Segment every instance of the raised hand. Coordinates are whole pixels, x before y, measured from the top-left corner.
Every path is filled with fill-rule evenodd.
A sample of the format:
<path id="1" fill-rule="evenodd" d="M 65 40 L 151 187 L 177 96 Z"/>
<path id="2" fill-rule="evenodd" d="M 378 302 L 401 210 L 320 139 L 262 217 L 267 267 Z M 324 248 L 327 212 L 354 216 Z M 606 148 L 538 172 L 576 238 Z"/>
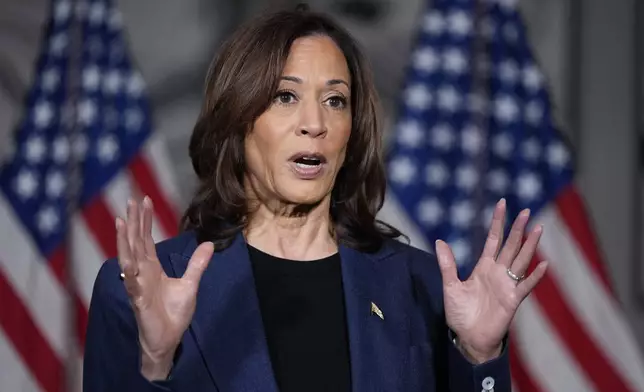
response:
<path id="1" fill-rule="evenodd" d="M 462 282 L 457 275 L 457 268 L 452 251 L 446 243 L 440 240 L 436 242 L 436 251 L 443 282 L 444 303 L 447 325 L 458 336 L 460 348 L 474 361 L 480 363 L 496 357 L 500 353 L 503 339 L 520 304 L 540 281 L 546 271 L 547 263 L 542 261 L 529 276 L 524 277 L 536 249 L 542 230 L 542 226 L 537 226 L 531 231 L 522 247 L 522 239 L 529 216 L 529 210 L 522 211 L 513 224 L 505 246 L 501 249 L 503 242 L 503 231 L 506 209 L 505 200 L 501 200 L 496 206 L 486 242 L 481 256 L 469 278 Z"/>
<path id="2" fill-rule="evenodd" d="M 171 278 L 166 275 L 157 257 L 155 246 L 151 233 L 152 227 L 152 202 L 147 196 L 140 205 L 130 199 L 127 208 L 127 221 L 116 218 L 118 261 L 122 271 L 121 276 L 133 308 L 138 328 L 141 351 L 141 372 L 149 380 L 166 378 L 172 365 L 172 359 L 181 339 L 191 320 L 196 306 L 196 295 L 200 279 L 209 262 L 214 250 L 212 243 L 206 242 L 200 245 L 193 254 L 182 278 Z"/>

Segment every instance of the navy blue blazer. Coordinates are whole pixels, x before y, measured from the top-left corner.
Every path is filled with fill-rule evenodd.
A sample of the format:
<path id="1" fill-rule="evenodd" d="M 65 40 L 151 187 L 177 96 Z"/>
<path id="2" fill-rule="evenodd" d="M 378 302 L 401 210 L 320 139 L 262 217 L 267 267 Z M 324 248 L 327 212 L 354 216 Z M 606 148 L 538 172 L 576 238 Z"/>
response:
<path id="1" fill-rule="evenodd" d="M 160 392 L 164 391 L 227 392 L 277 392 L 264 333 L 249 255 L 243 235 L 238 235 L 230 247 L 215 253 L 200 282 L 195 313 L 189 328 L 184 335 L 169 378 L 161 382 L 149 382 L 140 375 L 140 357 L 135 319 L 125 291 L 116 259 L 110 259 L 102 266 L 96 280 L 90 307 L 84 359 L 84 392 Z M 471 365 L 452 343 L 443 312 L 441 276 L 434 256 L 392 239 L 378 253 L 368 254 L 344 246 L 340 246 L 340 251 L 347 317 L 351 368 L 352 388 L 354 392 L 394 391 L 409 392 L 450 392 L 511 391 L 511 386 L 507 344 L 500 357 L 484 364 Z M 193 233 L 187 232 L 157 245 L 158 258 L 169 277 L 181 277 L 189 259 L 198 244 Z M 372 301 L 382 312 L 384 319 L 372 311 Z"/>

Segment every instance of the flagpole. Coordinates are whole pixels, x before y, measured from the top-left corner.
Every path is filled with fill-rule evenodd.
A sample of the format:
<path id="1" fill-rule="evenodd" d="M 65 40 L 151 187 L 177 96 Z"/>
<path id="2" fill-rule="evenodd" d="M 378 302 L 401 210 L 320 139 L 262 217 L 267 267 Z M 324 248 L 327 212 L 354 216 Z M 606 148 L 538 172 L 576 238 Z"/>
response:
<path id="1" fill-rule="evenodd" d="M 486 39 L 483 25 L 486 12 L 485 0 L 474 0 L 473 31 L 474 36 L 472 48 L 472 88 L 471 103 L 472 122 L 480 133 L 481 140 L 487 145 L 489 141 L 488 101 L 489 95 L 488 83 L 489 61 L 486 54 Z M 479 223 L 474 225 L 470 239 L 475 255 L 481 252 L 486 238 L 489 222 L 483 223 L 485 209 L 487 205 L 486 194 L 484 187 L 484 178 L 488 168 L 488 148 L 481 148 L 475 158 L 480 183 L 475 191 L 476 195 L 473 199 L 475 204 L 474 209 L 476 213 L 475 221 Z M 482 229 L 477 228 L 480 224 Z"/>
<path id="2" fill-rule="evenodd" d="M 76 290 L 73 271 L 74 265 L 73 249 L 74 245 L 73 226 L 74 216 L 78 206 L 78 200 L 82 186 L 82 152 L 78 150 L 82 131 L 79 127 L 77 111 L 79 97 L 81 93 L 82 53 L 82 29 L 81 16 L 83 3 L 77 0 L 71 0 L 71 8 L 69 32 L 69 57 L 66 69 L 67 93 L 66 100 L 61 117 L 63 131 L 67 134 L 70 154 L 66 169 L 67 179 L 65 216 L 66 220 L 65 241 L 65 269 L 66 287 L 68 295 L 69 313 L 68 337 L 70 341 L 67 347 L 76 347 L 79 351 L 82 347 L 78 345 L 78 337 L 81 331 L 77 330 L 77 313 L 74 299 Z M 70 349 L 65 367 L 65 390 L 72 391 L 82 375 L 77 373 L 79 369 L 75 364 L 78 357 L 77 350 Z"/>

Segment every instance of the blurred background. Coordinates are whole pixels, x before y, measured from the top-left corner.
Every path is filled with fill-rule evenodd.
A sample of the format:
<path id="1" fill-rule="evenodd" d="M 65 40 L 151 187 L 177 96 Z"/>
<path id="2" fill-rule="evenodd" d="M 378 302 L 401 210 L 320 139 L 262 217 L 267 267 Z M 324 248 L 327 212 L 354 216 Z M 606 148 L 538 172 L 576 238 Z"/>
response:
<path id="1" fill-rule="evenodd" d="M 644 7 L 634 0 L 607 1 L 595 0 L 480 0 L 501 7 L 518 7 L 526 30 L 525 40 L 545 80 L 544 88 L 550 99 L 552 121 L 570 142 L 576 171 L 573 184 L 587 207 L 583 220 L 592 235 L 576 246 L 597 248 L 596 260 L 591 259 L 588 276 L 574 268 L 555 269 L 561 276 L 553 280 L 558 288 L 536 299 L 560 295 L 559 306 L 542 304 L 517 325 L 531 325 L 518 332 L 513 359 L 516 391 L 644 391 L 641 355 L 644 344 L 643 166 L 644 162 L 642 117 L 644 30 L 640 22 L 644 16 Z M 146 85 L 143 95 L 150 107 L 142 106 L 140 122 L 154 134 L 155 146 L 147 148 L 149 170 L 157 170 L 159 195 L 165 195 L 175 214 L 158 219 L 158 240 L 173 234 L 168 221 L 179 216 L 194 191 L 195 179 L 187 153 L 188 140 L 200 108 L 206 71 L 222 40 L 243 21 L 263 11 L 295 5 L 294 1 L 262 0 L 136 0 L 112 2 L 92 0 L 77 14 L 121 30 L 132 75 L 139 72 Z M 81 287 L 77 296 L 53 295 L 67 280 L 46 277 L 33 262 L 39 258 L 53 263 L 52 245 L 41 238 L 33 240 L 16 237 L 16 232 L 30 232 L 30 226 L 10 216 L 15 206 L 8 195 L 0 209 L 0 259 L 0 333 L 0 392 L 75 390 L 70 386 L 61 389 L 60 364 L 77 361 L 81 349 L 67 350 L 72 345 L 82 346 L 82 333 L 69 335 L 66 320 L 76 320 L 76 327 L 82 330 L 82 318 L 73 310 L 87 305 L 91 294 L 92 277 L 101 265 L 87 258 L 109 256 L 109 233 L 107 239 L 89 238 L 102 252 L 85 245 L 72 252 L 71 275 Z M 383 103 L 387 140 L 393 143 L 408 71 L 421 29 L 426 28 L 430 0 L 316 0 L 308 2 L 313 9 L 331 14 L 357 38 L 369 58 Z M 52 14 L 52 2 L 44 0 L 0 0 L 0 162 L 11 162 L 21 155 L 19 132 L 34 132 L 28 120 L 43 89 L 43 75 L 37 59 L 55 43 L 46 29 Z M 129 194 L 145 193 L 146 185 L 128 187 L 127 182 L 143 167 L 129 165 L 130 177 L 106 177 L 126 182 L 108 192 L 109 220 L 93 224 L 88 212 L 79 229 L 60 223 L 62 239 L 75 232 L 77 241 L 83 241 L 82 231 L 111 230 L 112 219 Z M 602 278 L 592 274 L 594 260 L 604 265 L 607 288 L 595 289 Z M 104 4 L 105 14 L 92 14 L 94 3 Z M 74 56 L 74 40 L 65 45 L 66 55 Z M 569 253 L 561 252 L 556 263 L 566 264 Z M 85 48 L 86 35 L 80 34 L 76 46 Z M 61 98 L 51 98 L 52 105 L 64 106 Z M 117 7 L 122 16 L 122 24 L 114 21 Z M 81 80 L 79 68 L 70 72 Z M 64 5 L 53 9 L 65 14 Z M 67 63 L 55 63 L 62 71 Z M 44 143 L 45 151 L 56 146 Z M 99 99 L 98 116 L 103 115 Z M 83 56 L 80 67 L 87 65 Z"/>

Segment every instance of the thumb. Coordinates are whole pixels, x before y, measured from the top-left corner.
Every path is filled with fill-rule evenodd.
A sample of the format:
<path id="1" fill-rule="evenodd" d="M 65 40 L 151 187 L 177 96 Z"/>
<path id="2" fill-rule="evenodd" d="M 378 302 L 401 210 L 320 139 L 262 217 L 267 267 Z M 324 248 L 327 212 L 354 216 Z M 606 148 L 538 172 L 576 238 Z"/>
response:
<path id="1" fill-rule="evenodd" d="M 441 240 L 436 240 L 436 251 L 437 259 L 440 271 L 442 276 L 443 284 L 445 286 L 451 285 L 456 283 L 460 283 L 457 273 L 457 269 L 455 259 L 453 254 L 448 244 Z"/>
<path id="2" fill-rule="evenodd" d="M 189 261 L 188 265 L 182 278 L 198 284 L 203 274 L 209 263 L 214 251 L 214 246 L 212 242 L 204 242 L 197 247 Z"/>

